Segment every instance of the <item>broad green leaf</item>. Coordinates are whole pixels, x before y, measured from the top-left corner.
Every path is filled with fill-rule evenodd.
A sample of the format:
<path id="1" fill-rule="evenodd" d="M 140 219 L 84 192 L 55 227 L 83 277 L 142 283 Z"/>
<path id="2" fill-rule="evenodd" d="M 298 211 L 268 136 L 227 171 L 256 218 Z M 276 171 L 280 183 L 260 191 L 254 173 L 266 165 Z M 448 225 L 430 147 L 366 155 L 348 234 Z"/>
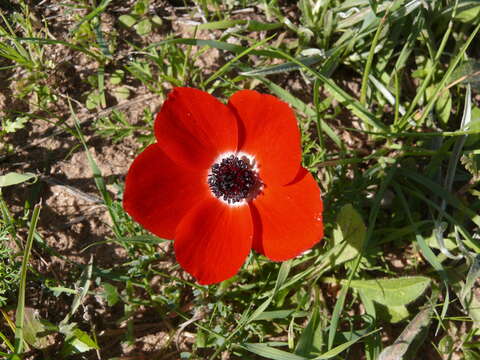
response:
<path id="1" fill-rule="evenodd" d="M 447 124 L 449 120 L 452 109 L 452 100 L 451 95 L 449 90 L 448 90 L 441 92 L 435 105 L 435 111 L 440 120 L 443 124 Z"/>
<path id="2" fill-rule="evenodd" d="M 136 22 L 137 21 L 136 17 L 135 17 L 131 15 L 121 15 L 118 19 L 122 25 L 123 24 L 125 27 L 129 28 L 133 26 Z"/>
<path id="3" fill-rule="evenodd" d="M 429 285 L 431 280 L 428 277 L 416 276 L 414 277 L 405 277 L 390 279 L 358 280 L 352 280 L 350 284 L 351 287 L 363 292 L 363 294 L 374 301 L 387 306 L 398 306 L 405 305 L 410 303 L 422 295 Z M 344 280 L 342 283 L 346 283 Z"/>
<path id="4" fill-rule="evenodd" d="M 434 108 L 436 115 L 443 125 L 447 124 L 450 117 L 452 105 L 452 101 L 449 90 L 446 90 L 437 95 L 437 97 Z M 430 99 L 434 93 L 437 85 L 432 85 L 426 89 L 426 93 L 427 101 L 430 101 Z"/>
<path id="5" fill-rule="evenodd" d="M 452 74 L 449 79 L 449 83 L 452 84 L 460 83 L 465 84 L 470 84 L 473 88 L 480 89 L 480 61 L 468 60 L 459 65 L 455 71 Z"/>
<path id="6" fill-rule="evenodd" d="M 206 347 L 207 343 L 207 334 L 200 328 L 198 328 L 195 339 L 195 343 L 198 348 L 202 348 Z"/>
<path id="7" fill-rule="evenodd" d="M 410 316 L 408 309 L 404 305 L 396 306 L 387 306 L 377 303 L 375 307 L 378 311 L 379 317 L 386 320 L 390 323 L 397 323 L 402 321 L 406 319 Z"/>
<path id="8" fill-rule="evenodd" d="M 377 360 L 404 360 L 418 358 L 414 356 L 419 345 L 423 342 L 423 339 L 427 332 L 431 317 L 432 309 L 431 307 L 423 310 L 415 316 L 415 318 L 408 324 L 400 335 L 393 344 L 384 349 Z"/>
<path id="9" fill-rule="evenodd" d="M 30 119 L 29 117 L 25 116 L 20 116 L 13 119 L 8 119 L 8 118 L 2 121 L 2 130 L 7 133 L 12 133 L 16 132 L 16 131 L 24 128 L 26 124 Z"/>
<path id="10" fill-rule="evenodd" d="M 338 265 L 351 260 L 355 258 L 361 251 L 366 234 L 366 227 L 361 216 L 350 203 L 341 208 L 336 220 L 337 225 L 333 232 L 334 252 L 326 259 L 329 263 L 331 268 Z"/>
<path id="11" fill-rule="evenodd" d="M 134 28 L 138 35 L 142 36 L 150 33 L 152 29 L 152 24 L 150 20 L 149 19 L 146 19 L 142 20 L 135 25 L 134 24 Z"/>
<path id="12" fill-rule="evenodd" d="M 101 103 L 101 96 L 100 94 L 96 89 L 88 94 L 85 105 L 86 105 L 87 109 L 92 110 L 98 107 L 100 107 Z"/>
<path id="13" fill-rule="evenodd" d="M 119 69 L 118 69 L 114 71 L 110 77 L 109 82 L 113 85 L 119 85 L 122 81 L 125 75 L 125 73 L 123 70 Z"/>
<path id="14" fill-rule="evenodd" d="M 474 4 L 471 4 L 471 7 L 465 7 L 465 8 L 460 10 L 459 12 L 457 9 L 457 14 L 455 15 L 455 19 L 465 23 L 472 23 L 476 21 L 480 18 L 480 3 L 479 5 L 477 0 Z"/>
<path id="15" fill-rule="evenodd" d="M 95 341 L 85 332 L 77 328 L 76 323 L 71 323 L 67 325 L 61 325 L 59 329 L 61 333 L 65 335 L 65 342 L 63 347 L 60 353 L 65 356 L 86 352 L 90 350 L 99 349 L 99 348 Z"/>
<path id="16" fill-rule="evenodd" d="M 118 291 L 116 287 L 108 283 L 104 283 L 103 285 L 104 291 L 103 295 L 107 301 L 108 305 L 109 306 L 113 306 L 119 301 L 120 297 L 118 293 Z"/>
<path id="17" fill-rule="evenodd" d="M 130 92 L 129 88 L 122 86 L 121 86 L 113 89 L 112 93 L 115 98 L 116 98 L 118 102 L 120 102 L 129 98 L 130 96 Z"/>
<path id="18" fill-rule="evenodd" d="M 437 347 L 438 347 L 438 351 L 443 355 L 448 355 L 453 350 L 454 340 L 449 334 L 447 334 L 439 341 Z"/>
<path id="19" fill-rule="evenodd" d="M 75 329 L 74 333 L 75 337 L 73 341 L 71 341 L 71 344 L 75 346 L 80 352 L 84 352 L 93 349 L 97 349 L 99 348 L 97 344 L 93 341 L 87 333 L 79 329 Z"/>
<path id="20" fill-rule="evenodd" d="M 24 340 L 30 345 L 38 349 L 44 348 L 50 344 L 45 337 L 41 333 L 45 331 L 45 326 L 41 322 L 34 308 L 25 307 L 24 312 Z"/>
<path id="21" fill-rule="evenodd" d="M 444 238 L 444 244 L 445 246 L 449 251 L 457 248 L 456 240 L 455 242 L 454 235 L 455 234 L 451 233 L 447 234 Z M 432 231 L 432 233 L 428 238 L 424 238 L 429 247 L 437 249 L 440 249 L 438 242 L 435 236 Z"/>
<path id="22" fill-rule="evenodd" d="M 161 17 L 157 15 L 154 15 L 151 19 L 152 23 L 158 26 L 159 26 L 163 25 L 163 21 Z"/>
<path id="23" fill-rule="evenodd" d="M 146 15 L 147 12 L 149 7 L 149 0 L 137 0 L 134 5 L 133 9 L 133 13 L 140 16 L 145 15 Z"/>
<path id="24" fill-rule="evenodd" d="M 36 178 L 36 175 L 32 173 L 22 173 L 24 174 L 11 172 L 4 175 L 0 176 L 0 188 L 13 185 L 19 184 Z"/>

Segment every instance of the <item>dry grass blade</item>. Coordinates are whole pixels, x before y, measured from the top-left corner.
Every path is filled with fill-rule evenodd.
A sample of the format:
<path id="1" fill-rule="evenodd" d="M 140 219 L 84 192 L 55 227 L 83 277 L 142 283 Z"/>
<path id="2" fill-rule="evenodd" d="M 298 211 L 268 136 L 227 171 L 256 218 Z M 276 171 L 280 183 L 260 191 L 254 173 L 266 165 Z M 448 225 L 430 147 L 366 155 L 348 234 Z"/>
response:
<path id="1" fill-rule="evenodd" d="M 415 317 L 406 327 L 394 343 L 383 350 L 377 360 L 396 360 L 411 359 L 415 358 L 414 354 L 415 354 L 427 331 L 430 323 L 432 311 L 432 307 L 428 307 L 420 312 Z"/>

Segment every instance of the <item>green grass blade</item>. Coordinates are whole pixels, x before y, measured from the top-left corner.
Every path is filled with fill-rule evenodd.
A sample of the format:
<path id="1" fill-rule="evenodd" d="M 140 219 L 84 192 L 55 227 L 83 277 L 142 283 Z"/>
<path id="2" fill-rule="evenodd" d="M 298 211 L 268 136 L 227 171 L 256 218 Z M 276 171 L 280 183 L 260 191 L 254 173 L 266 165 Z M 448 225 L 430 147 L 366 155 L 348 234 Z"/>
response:
<path id="1" fill-rule="evenodd" d="M 146 50 L 160 46 L 171 44 L 182 44 L 194 46 L 206 46 L 220 50 L 229 51 L 233 53 L 241 53 L 249 49 L 249 48 L 238 45 L 216 40 L 207 40 L 191 38 L 175 38 L 173 39 L 169 39 L 154 43 L 150 44 L 146 49 Z M 252 49 L 250 52 L 251 54 L 259 56 L 263 56 L 273 58 L 278 58 L 285 59 L 275 51 L 265 50 L 258 50 Z"/>
<path id="2" fill-rule="evenodd" d="M 308 358 L 290 353 L 285 351 L 274 348 L 265 344 L 259 343 L 245 343 L 240 346 L 250 352 L 268 359 L 277 360 L 308 360 Z"/>
<path id="3" fill-rule="evenodd" d="M 445 187 L 447 192 L 451 192 L 454 179 L 459 159 L 460 159 L 462 149 L 464 145 L 468 135 L 461 135 L 456 141 L 450 157 L 445 180 Z M 470 84 L 468 84 L 465 96 L 464 108 L 461 123 L 460 130 L 467 130 L 468 126 L 471 121 L 471 112 L 472 106 L 471 97 L 471 89 Z M 443 204 L 441 208 L 444 208 Z"/>
<path id="4" fill-rule="evenodd" d="M 269 305 L 275 296 L 278 291 L 285 282 L 286 281 L 292 265 L 292 261 L 290 260 L 282 263 L 279 272 L 273 291 L 270 297 L 265 300 L 249 317 L 246 321 L 246 325 L 247 324 L 257 319 L 257 317 L 261 315 L 266 309 Z"/>
<path id="5" fill-rule="evenodd" d="M 76 33 L 82 24 L 91 20 L 96 17 L 100 14 L 105 10 L 112 0 L 102 0 L 100 4 L 93 10 L 88 14 L 81 19 L 70 31 L 70 35 Z"/>
<path id="6" fill-rule="evenodd" d="M 20 37 L 15 39 L 21 42 L 30 42 L 39 44 L 44 45 L 55 45 L 59 44 L 67 47 L 85 54 L 102 63 L 102 57 L 95 53 L 89 50 L 84 47 L 75 45 L 66 41 L 49 39 L 42 38 L 24 37 L 22 38 Z"/>
<path id="7" fill-rule="evenodd" d="M 87 294 L 91 284 L 92 271 L 93 267 L 93 257 L 91 257 L 89 263 L 85 268 L 77 284 L 78 291 L 75 292 L 75 296 L 70 309 L 65 318 L 61 321 L 60 325 L 67 325 L 70 319 L 78 309 L 81 304 L 82 304 L 84 299 Z"/>
<path id="8" fill-rule="evenodd" d="M 295 350 L 295 354 L 303 356 L 308 356 L 312 352 L 315 339 L 316 332 L 320 322 L 319 312 L 319 308 L 318 304 L 314 304 L 313 312 L 312 312 L 307 325 L 304 329 L 299 339 Z"/>
<path id="9" fill-rule="evenodd" d="M 412 26 L 412 31 L 409 35 L 396 61 L 394 68 L 396 71 L 393 73 L 397 73 L 401 69 L 407 66 L 407 61 L 410 55 L 414 49 L 415 43 L 421 31 L 424 27 L 425 21 L 423 14 L 423 12 L 419 11 L 414 20 Z"/>
<path id="10" fill-rule="evenodd" d="M 438 258 L 427 244 L 425 240 L 419 231 L 416 224 L 413 219 L 409 206 L 402 189 L 397 183 L 394 183 L 393 186 L 402 204 L 406 214 L 412 226 L 415 230 L 415 237 L 418 244 L 422 253 L 425 258 L 430 264 L 441 276 L 445 283 L 448 283 L 448 277 L 446 271 L 441 263 Z"/>
<path id="11" fill-rule="evenodd" d="M 15 332 L 15 354 L 22 354 L 24 347 L 24 327 L 25 305 L 26 279 L 27 277 L 27 268 L 33 243 L 34 236 L 41 208 L 41 202 L 34 207 L 31 219 L 26 243 L 24 251 L 20 274 L 20 281 L 19 290 L 16 313 Z"/>
<path id="12" fill-rule="evenodd" d="M 451 193 L 454 179 L 455 178 L 457 166 L 460 158 L 462 149 L 467 139 L 467 135 L 463 135 L 456 139 L 449 161 L 445 178 L 444 186 L 448 194 Z M 442 228 L 442 215 L 440 212 L 436 220 L 436 227 L 435 231 L 439 247 L 443 254 L 449 258 L 454 259 L 461 259 L 464 255 L 468 255 L 468 253 L 462 253 L 455 255 L 451 254 L 445 245 Z M 467 88 L 465 97 L 464 108 L 460 129 L 461 130 L 467 129 L 471 119 L 471 89 L 470 84 L 467 84 Z M 447 200 L 442 199 L 441 207 L 442 211 L 446 211 Z M 459 249 L 463 252 L 464 248 L 458 236 L 459 242 Z"/>
<path id="13" fill-rule="evenodd" d="M 256 48 L 261 46 L 265 44 L 276 36 L 275 34 L 267 38 L 257 42 L 250 47 L 246 49 L 232 59 L 224 65 L 206 80 L 203 85 L 206 87 L 207 85 L 208 84 L 223 74 L 237 61 L 250 53 Z"/>
<path id="14" fill-rule="evenodd" d="M 426 177 L 415 172 L 410 170 L 404 169 L 400 169 L 401 174 L 409 178 L 422 185 L 427 189 L 429 189 L 433 192 L 438 196 L 445 200 L 450 205 L 465 213 L 465 215 L 471 219 L 477 226 L 480 226 L 480 218 L 477 213 L 473 210 L 464 205 L 456 196 L 449 192 L 442 186 Z M 439 205 L 440 211 L 443 211 Z"/>
<path id="15" fill-rule="evenodd" d="M 397 96 L 393 96 L 391 93 L 383 83 L 377 79 L 371 74 L 370 73 L 369 78 L 369 79 L 372 83 L 390 104 L 396 108 L 396 111 L 403 115 L 405 114 L 405 108 L 401 105 L 399 103 L 399 97 Z"/>
<path id="16" fill-rule="evenodd" d="M 381 31 L 383 30 L 387 17 L 388 17 L 390 8 L 388 8 L 385 14 L 380 21 L 372 41 L 370 48 L 369 53 L 365 67 L 363 71 L 360 95 L 360 103 L 365 106 L 366 105 L 368 81 L 377 45 L 380 38 Z"/>
<path id="17" fill-rule="evenodd" d="M 480 29 L 480 24 L 478 24 L 465 42 L 461 47 L 456 55 L 449 65 L 448 68 L 443 77 L 436 87 L 429 101 L 425 107 L 422 111 L 421 117 L 415 122 L 419 124 L 423 124 L 426 118 L 431 110 L 435 104 L 441 91 L 443 91 L 447 82 L 451 77 L 452 74 L 461 60 L 464 56 L 466 51 L 477 34 Z M 415 99 L 414 100 L 407 111 L 407 113 L 400 122 L 400 126 L 399 131 L 403 130 L 413 113 L 413 109 L 416 104 Z M 427 84 L 427 79 L 423 82 L 421 89 L 417 91 L 417 96 L 419 94 L 423 94 L 426 88 L 423 84 Z M 432 72 L 431 72 L 433 77 L 433 70 Z"/>
<path id="18" fill-rule="evenodd" d="M 14 352 L 15 350 L 14 346 L 11 343 L 5 335 L 0 331 L 0 337 L 3 341 L 6 346 L 8 347 L 10 351 Z"/>
<path id="19" fill-rule="evenodd" d="M 278 291 L 286 281 L 289 273 L 292 266 L 292 260 L 282 262 L 276 281 L 274 288 L 271 294 L 259 307 L 255 309 L 252 313 L 248 314 L 248 309 L 244 314 L 237 327 L 228 337 L 223 344 L 226 345 L 231 338 L 235 335 L 247 325 L 252 322 L 258 319 L 258 318 L 268 307 L 274 298 Z M 214 353 L 210 358 L 210 360 L 214 360 L 223 348 L 224 347 L 220 345 Z"/>
<path id="20" fill-rule="evenodd" d="M 386 126 L 378 121 L 374 115 L 360 103 L 341 88 L 333 81 L 319 72 L 303 64 L 294 58 L 280 50 L 275 50 L 285 58 L 298 64 L 301 68 L 315 76 L 325 88 L 336 100 L 347 108 L 355 115 L 365 122 L 368 125 L 378 130 L 387 132 L 388 131 Z"/>
<path id="21" fill-rule="evenodd" d="M 227 20 L 223 20 L 210 22 L 202 24 L 197 26 L 198 30 L 214 30 L 229 29 L 235 26 L 241 26 L 245 29 L 251 31 L 265 31 L 274 30 L 282 27 L 284 25 L 278 22 L 274 23 L 267 23 L 259 22 L 254 20 L 232 19 Z"/>
<path id="22" fill-rule="evenodd" d="M 314 358 L 313 360 L 325 360 L 330 359 L 338 355 L 352 346 L 357 342 L 363 338 L 364 338 L 380 331 L 382 329 L 377 329 L 375 330 L 370 332 L 355 339 L 349 341 L 338 346 L 319 356 Z"/>
<path id="23" fill-rule="evenodd" d="M 289 61 L 282 64 L 274 65 L 258 69 L 242 72 L 239 74 L 245 76 L 264 76 L 268 75 L 288 72 L 301 69 L 300 68 L 297 62 L 298 62 L 306 66 L 314 65 L 325 59 L 326 55 L 315 55 L 313 56 L 296 58 L 296 62 Z"/>
<path id="24" fill-rule="evenodd" d="M 108 191 L 100 170 L 96 162 L 91 154 L 89 150 L 82 132 L 80 126 L 77 116 L 73 109 L 71 102 L 69 100 L 69 105 L 71 114 L 75 122 L 75 129 L 76 129 L 78 138 L 84 147 L 88 162 L 91 169 L 93 173 L 95 183 L 97 188 L 101 194 L 109 213 L 112 220 L 113 225 L 113 229 L 117 237 L 121 237 L 120 226 L 119 228 L 117 216 L 113 209 L 113 202 Z"/>
<path id="25" fill-rule="evenodd" d="M 289 104 L 299 111 L 312 118 L 317 117 L 316 111 L 310 106 L 306 104 L 302 101 L 296 97 L 273 82 L 265 78 L 260 78 L 261 81 L 277 96 L 281 99 Z M 324 131 L 337 146 L 341 147 L 342 141 L 330 126 L 321 119 L 317 119 L 320 122 L 322 131 Z"/>

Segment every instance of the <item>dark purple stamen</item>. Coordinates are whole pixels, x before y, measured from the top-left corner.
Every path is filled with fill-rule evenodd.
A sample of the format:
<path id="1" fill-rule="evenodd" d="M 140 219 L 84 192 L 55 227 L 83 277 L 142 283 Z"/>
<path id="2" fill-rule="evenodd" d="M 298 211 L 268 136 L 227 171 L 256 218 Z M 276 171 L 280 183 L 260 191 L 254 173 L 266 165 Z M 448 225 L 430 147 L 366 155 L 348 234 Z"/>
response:
<path id="1" fill-rule="evenodd" d="M 221 160 L 223 161 L 214 164 L 208 177 L 208 183 L 213 194 L 218 198 L 222 199 L 230 204 L 239 202 L 252 196 L 259 188 L 261 184 L 255 171 L 254 171 L 246 158 L 239 158 L 233 154 Z"/>

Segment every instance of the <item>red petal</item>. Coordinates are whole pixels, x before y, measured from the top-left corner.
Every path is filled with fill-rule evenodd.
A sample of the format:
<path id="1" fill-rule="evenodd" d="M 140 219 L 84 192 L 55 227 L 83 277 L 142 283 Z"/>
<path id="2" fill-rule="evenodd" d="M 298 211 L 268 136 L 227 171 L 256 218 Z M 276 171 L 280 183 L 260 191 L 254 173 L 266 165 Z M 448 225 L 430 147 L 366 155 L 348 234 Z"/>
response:
<path id="1" fill-rule="evenodd" d="M 301 149 L 300 134 L 294 113 L 288 105 L 275 97 L 249 90 L 242 90 L 234 94 L 229 100 L 229 104 L 236 112 L 240 120 L 239 129 L 239 150 L 253 155 L 257 160 L 262 181 L 268 184 L 286 184 L 292 181 L 298 172 L 301 161 Z"/>
<path id="2" fill-rule="evenodd" d="M 209 168 L 213 162 L 222 152 L 235 151 L 237 147 L 237 120 L 231 110 L 211 95 L 197 89 L 179 87 L 172 91 L 163 105 L 155 120 L 155 135 L 159 143 L 168 155 L 177 162 L 185 166 L 200 168 Z"/>
<path id="3" fill-rule="evenodd" d="M 318 185 L 311 174 L 302 167 L 294 183 L 283 186 L 265 186 L 263 194 L 259 195 L 251 204 L 254 227 L 254 248 L 274 261 L 283 261 L 297 256 L 317 243 L 323 236 L 323 227 L 322 214 L 323 206 Z"/>
<path id="4" fill-rule="evenodd" d="M 139 223 L 156 235 L 168 239 L 173 239 L 177 225 L 190 208 L 203 199 L 211 195 L 206 182 L 207 170 L 194 170 L 177 165 L 164 153 L 158 144 L 153 144 L 146 148 L 133 162 L 127 174 L 123 202 L 124 209 Z"/>
<path id="5" fill-rule="evenodd" d="M 213 284 L 227 279 L 236 274 L 244 262 L 251 248 L 252 240 L 252 220 L 248 206 L 231 207 L 214 198 L 210 198 L 202 202 L 189 212 L 187 216 L 181 221 L 177 229 L 174 245 L 176 257 L 179 264 L 201 284 Z"/>

